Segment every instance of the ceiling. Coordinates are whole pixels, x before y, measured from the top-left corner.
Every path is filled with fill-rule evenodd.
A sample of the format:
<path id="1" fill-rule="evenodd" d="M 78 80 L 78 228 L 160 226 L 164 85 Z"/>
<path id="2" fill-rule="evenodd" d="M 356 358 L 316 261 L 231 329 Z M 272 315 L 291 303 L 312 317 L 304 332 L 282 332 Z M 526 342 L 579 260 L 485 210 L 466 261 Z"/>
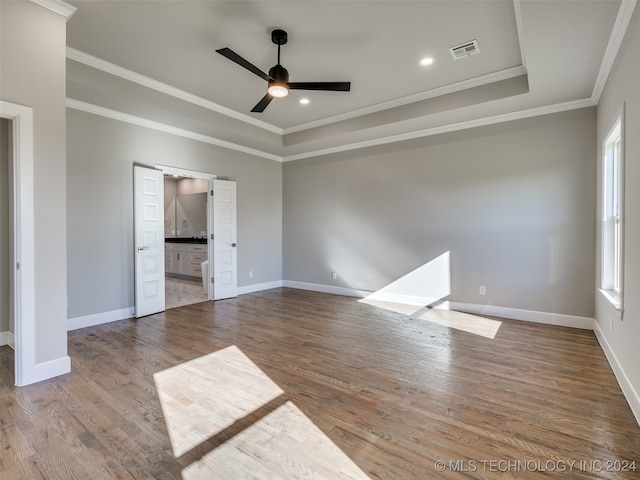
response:
<path id="1" fill-rule="evenodd" d="M 131 79 L 145 78 L 219 114 L 278 135 L 280 142 L 234 138 L 237 142 L 285 159 L 294 159 L 342 147 L 376 142 L 381 138 L 405 138 L 457 125 L 526 112 L 548 112 L 596 104 L 614 56 L 636 1 L 611 0 L 336 1 L 70 1 L 78 9 L 66 25 L 70 59 Z M 288 31 L 289 41 L 281 49 L 281 62 L 289 71 L 291 81 L 351 81 L 351 92 L 291 91 L 287 98 L 273 100 L 263 114 L 249 112 L 266 92 L 266 82 L 214 51 L 227 46 L 264 71 L 276 64 L 277 47 L 271 42 L 270 33 L 276 27 Z M 454 61 L 448 48 L 475 39 L 480 47 L 477 54 Z M 428 55 L 436 61 L 430 66 L 420 66 L 420 60 Z M 310 101 L 306 106 L 298 102 L 303 96 Z"/>

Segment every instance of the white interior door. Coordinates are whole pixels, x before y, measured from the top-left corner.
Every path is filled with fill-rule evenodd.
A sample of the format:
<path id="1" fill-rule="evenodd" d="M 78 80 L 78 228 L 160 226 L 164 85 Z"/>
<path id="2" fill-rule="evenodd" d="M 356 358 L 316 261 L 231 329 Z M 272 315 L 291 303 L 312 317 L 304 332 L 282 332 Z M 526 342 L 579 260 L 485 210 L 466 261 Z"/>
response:
<path id="1" fill-rule="evenodd" d="M 136 318 L 160 312 L 165 310 L 165 279 L 164 256 L 164 176 L 162 171 L 138 166 L 134 166 L 134 194 L 135 280 L 135 314 Z"/>
<path id="2" fill-rule="evenodd" d="M 236 182 L 214 179 L 213 184 L 213 235 L 213 274 L 214 300 L 237 297 L 237 230 L 236 207 Z M 211 258 L 208 263 L 211 265 Z"/>

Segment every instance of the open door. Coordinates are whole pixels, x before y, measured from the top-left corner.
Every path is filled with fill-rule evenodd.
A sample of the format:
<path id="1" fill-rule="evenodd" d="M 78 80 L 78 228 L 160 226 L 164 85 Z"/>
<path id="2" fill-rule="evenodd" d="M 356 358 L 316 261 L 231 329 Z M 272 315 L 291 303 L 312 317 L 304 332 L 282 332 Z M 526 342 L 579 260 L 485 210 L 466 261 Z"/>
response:
<path id="1" fill-rule="evenodd" d="M 134 253 L 135 261 L 135 314 L 136 318 L 160 312 L 165 310 L 165 277 L 164 254 L 164 175 L 162 171 L 138 166 L 134 166 L 134 229 L 135 249 Z"/>
<path id="2" fill-rule="evenodd" d="M 213 259 L 212 280 L 214 293 L 213 300 L 237 297 L 237 230 L 236 207 L 236 182 L 214 179 L 213 184 L 213 218 L 211 223 L 213 227 Z M 210 255 L 209 263 L 211 266 L 212 260 Z"/>

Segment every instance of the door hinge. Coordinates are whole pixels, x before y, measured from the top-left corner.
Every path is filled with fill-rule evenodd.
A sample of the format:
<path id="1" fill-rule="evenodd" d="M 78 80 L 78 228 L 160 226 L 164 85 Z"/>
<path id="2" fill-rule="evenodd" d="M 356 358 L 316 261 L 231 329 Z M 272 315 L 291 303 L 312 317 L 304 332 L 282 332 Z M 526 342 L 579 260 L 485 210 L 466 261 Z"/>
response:
<path id="1" fill-rule="evenodd" d="M 214 234 L 211 234 L 211 240 L 214 240 Z"/>
<path id="2" fill-rule="evenodd" d="M 214 190 L 212 190 L 214 189 L 210 190 L 210 196 L 213 196 L 214 194 Z"/>
<path id="3" fill-rule="evenodd" d="M 211 277 L 211 283 L 214 284 L 215 282 L 214 281 L 214 277 Z"/>

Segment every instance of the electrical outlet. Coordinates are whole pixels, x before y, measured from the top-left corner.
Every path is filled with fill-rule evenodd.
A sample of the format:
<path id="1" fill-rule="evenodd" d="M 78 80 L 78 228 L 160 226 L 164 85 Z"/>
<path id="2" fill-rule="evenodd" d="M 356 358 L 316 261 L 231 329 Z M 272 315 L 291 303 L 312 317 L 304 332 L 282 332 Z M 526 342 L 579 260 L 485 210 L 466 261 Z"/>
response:
<path id="1" fill-rule="evenodd" d="M 255 273 L 251 270 L 250 272 L 249 270 L 249 278 L 253 278 L 254 274 Z"/>
<path id="2" fill-rule="evenodd" d="M 336 272 L 332 272 L 332 279 L 335 279 L 333 280 L 337 279 L 337 274 Z"/>
<path id="3" fill-rule="evenodd" d="M 486 286 L 480 286 L 479 289 L 479 294 L 482 295 L 486 295 Z"/>

